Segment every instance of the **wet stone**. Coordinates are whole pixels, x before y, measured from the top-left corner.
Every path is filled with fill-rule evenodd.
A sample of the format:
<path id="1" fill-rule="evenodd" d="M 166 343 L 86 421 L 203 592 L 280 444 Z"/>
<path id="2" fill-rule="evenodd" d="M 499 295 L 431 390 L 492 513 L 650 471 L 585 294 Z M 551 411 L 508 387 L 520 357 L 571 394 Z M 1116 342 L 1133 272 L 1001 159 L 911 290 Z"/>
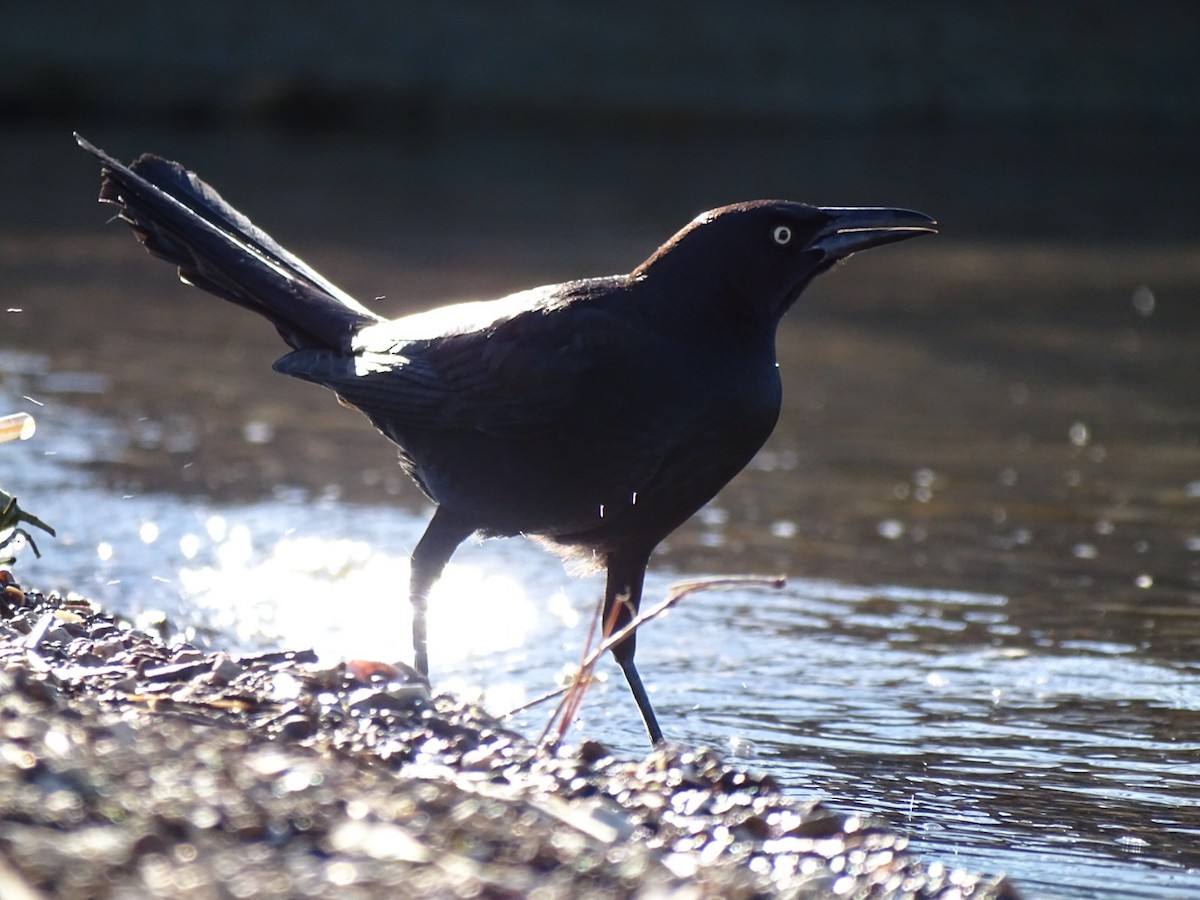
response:
<path id="1" fill-rule="evenodd" d="M 421 686 L 397 686 L 389 690 L 378 690 L 371 688 L 363 688 L 353 691 L 349 696 L 347 705 L 352 712 L 362 715 L 385 713 L 414 714 L 423 709 L 429 698 L 429 692 Z"/>
<path id="2" fill-rule="evenodd" d="M 243 666 L 235 662 L 224 653 L 218 655 L 212 662 L 210 671 L 215 683 L 229 683 L 238 678 L 244 671 Z"/>
<path id="3" fill-rule="evenodd" d="M 576 897 L 683 896 L 698 898 L 861 896 L 888 898 L 1012 898 L 1018 895 L 1006 882 L 920 860 L 907 852 L 905 839 L 875 823 L 788 798 L 768 775 L 738 769 L 709 750 L 666 746 L 637 759 L 620 759 L 597 741 L 547 751 L 456 696 L 434 694 L 405 667 L 366 662 L 320 668 L 309 650 L 235 656 L 164 643 L 152 616 L 141 630 L 86 604 L 17 590 L 0 617 L 0 846 L 7 868 L 0 877 L 19 879 L 27 893 L 61 896 L 179 897 L 184 896 L 509 896 Z"/>

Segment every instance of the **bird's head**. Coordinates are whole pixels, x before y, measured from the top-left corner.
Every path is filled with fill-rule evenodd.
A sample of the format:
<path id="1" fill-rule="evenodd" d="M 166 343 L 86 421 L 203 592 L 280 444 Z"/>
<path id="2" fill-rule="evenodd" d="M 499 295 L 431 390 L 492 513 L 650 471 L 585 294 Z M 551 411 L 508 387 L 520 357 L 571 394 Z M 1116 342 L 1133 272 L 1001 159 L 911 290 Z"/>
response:
<path id="1" fill-rule="evenodd" d="M 854 252 L 938 231 L 936 221 L 920 212 L 891 208 L 830 208 L 777 200 L 762 200 L 724 206 L 699 215 L 631 274 L 634 279 L 664 277 L 705 294 L 716 288 L 719 295 L 739 305 L 742 315 L 752 310 L 774 326 L 812 279 Z"/>

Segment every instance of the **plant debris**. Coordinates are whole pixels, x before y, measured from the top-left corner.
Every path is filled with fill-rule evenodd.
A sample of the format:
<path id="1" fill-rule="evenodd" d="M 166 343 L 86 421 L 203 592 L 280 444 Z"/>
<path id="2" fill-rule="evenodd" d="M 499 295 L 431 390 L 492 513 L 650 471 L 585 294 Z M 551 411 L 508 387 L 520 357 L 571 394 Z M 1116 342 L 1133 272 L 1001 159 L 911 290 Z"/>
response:
<path id="1" fill-rule="evenodd" d="M 20 526 L 27 524 L 40 529 L 53 536 L 57 535 L 55 530 L 40 519 L 24 510 L 18 505 L 16 497 L 0 489 L 0 565 L 10 565 L 15 558 L 2 556 L 4 552 L 19 538 L 23 538 L 37 557 L 41 555 L 32 537 L 26 529 Z"/>
<path id="2" fill-rule="evenodd" d="M 13 557 L 6 557 L 2 554 L 19 538 L 24 539 L 36 556 L 40 557 L 40 553 L 31 535 L 22 525 L 28 524 L 55 536 L 55 530 L 41 520 L 20 508 L 15 497 L 0 488 L 0 565 L 8 565 L 15 561 Z M 36 423 L 28 413 L 17 413 L 0 416 L 0 443 L 28 440 L 36 431 Z"/>

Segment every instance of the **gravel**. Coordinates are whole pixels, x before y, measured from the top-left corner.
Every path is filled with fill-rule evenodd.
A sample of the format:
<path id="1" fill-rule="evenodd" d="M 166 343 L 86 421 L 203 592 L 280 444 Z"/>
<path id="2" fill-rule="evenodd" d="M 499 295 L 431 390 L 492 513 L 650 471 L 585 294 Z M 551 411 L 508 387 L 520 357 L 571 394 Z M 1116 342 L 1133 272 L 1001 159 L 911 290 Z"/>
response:
<path id="1" fill-rule="evenodd" d="M 405 667 L 359 661 L 323 667 L 308 650 L 233 656 L 166 639 L 83 601 L 27 591 L 0 571 L 0 897 L 17 899 L 39 897 L 185 898 L 266 897 L 671 897 L 1016 898 L 1008 881 L 922 860 L 908 850 L 906 839 L 879 823 L 787 797 L 769 775 L 737 769 L 709 749 L 666 746 L 640 759 L 621 759 L 597 742 L 545 749 L 455 696 L 434 693 Z"/>

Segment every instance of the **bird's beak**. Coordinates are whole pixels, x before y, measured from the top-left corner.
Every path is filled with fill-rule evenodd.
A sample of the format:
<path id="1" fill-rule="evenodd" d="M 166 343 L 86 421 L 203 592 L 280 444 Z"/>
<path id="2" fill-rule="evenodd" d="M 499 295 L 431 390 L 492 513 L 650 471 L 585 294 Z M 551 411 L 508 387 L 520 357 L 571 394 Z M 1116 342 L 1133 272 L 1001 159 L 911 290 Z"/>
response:
<path id="1" fill-rule="evenodd" d="M 822 208 L 823 212 L 831 217 L 831 221 L 814 236 L 809 246 L 826 254 L 828 259 L 842 259 L 855 252 L 927 234 L 938 233 L 937 223 L 933 218 L 913 210 L 889 208 Z"/>

